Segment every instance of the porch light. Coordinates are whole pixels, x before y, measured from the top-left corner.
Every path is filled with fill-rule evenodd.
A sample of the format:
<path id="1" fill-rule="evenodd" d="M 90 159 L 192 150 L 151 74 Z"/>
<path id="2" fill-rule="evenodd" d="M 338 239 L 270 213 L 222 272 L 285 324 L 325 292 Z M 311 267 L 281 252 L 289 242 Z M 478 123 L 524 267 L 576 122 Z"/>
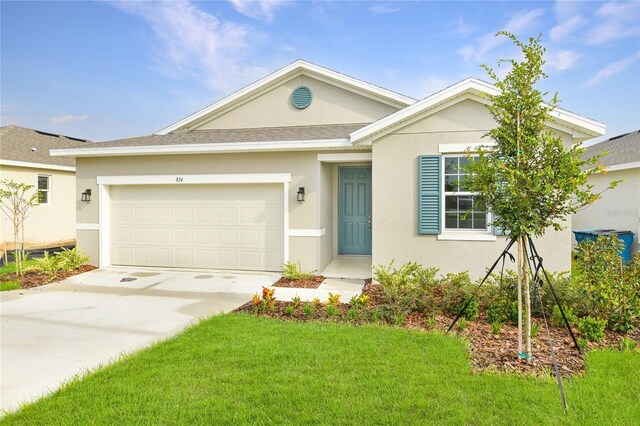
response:
<path id="1" fill-rule="evenodd" d="M 297 201 L 299 202 L 303 202 L 305 199 L 305 188 L 303 187 L 299 187 L 297 194 Z"/>
<path id="2" fill-rule="evenodd" d="M 91 201 L 91 193 L 92 193 L 91 189 L 86 189 L 85 191 L 81 193 L 81 201 L 87 201 L 87 202 Z"/>

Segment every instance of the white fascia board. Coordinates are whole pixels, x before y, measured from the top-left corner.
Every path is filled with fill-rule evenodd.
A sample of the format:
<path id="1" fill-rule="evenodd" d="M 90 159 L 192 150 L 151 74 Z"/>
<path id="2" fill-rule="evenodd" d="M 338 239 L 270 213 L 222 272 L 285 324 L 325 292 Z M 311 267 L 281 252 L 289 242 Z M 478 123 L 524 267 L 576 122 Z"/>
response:
<path id="1" fill-rule="evenodd" d="M 162 185 L 173 184 L 177 185 L 194 184 L 237 184 L 260 183 L 287 183 L 291 181 L 291 173 L 256 173 L 254 174 L 210 174 L 188 175 L 172 174 L 174 175 L 136 175 L 114 176 L 97 176 L 97 185 Z"/>
<path id="2" fill-rule="evenodd" d="M 306 70 L 327 78 L 338 81 L 342 83 L 374 94 L 378 96 L 403 106 L 414 104 L 416 100 L 411 98 L 334 71 L 302 60 L 298 60 L 228 96 L 215 103 L 210 105 L 199 111 L 155 133 L 157 135 L 164 135 L 176 130 L 217 110 L 225 107 L 245 97 L 286 77 Z"/>
<path id="3" fill-rule="evenodd" d="M 640 168 L 640 161 L 636 162 L 635 162 L 620 164 L 608 166 L 605 166 L 606 171 L 609 172 L 618 171 L 636 168 Z"/>
<path id="4" fill-rule="evenodd" d="M 370 144 L 373 140 L 372 136 L 380 132 L 421 113 L 439 104 L 444 103 L 467 92 L 479 97 L 487 97 L 487 104 L 489 101 L 488 97 L 498 95 L 499 91 L 494 85 L 474 78 L 469 78 L 442 90 L 410 106 L 355 131 L 350 134 L 351 141 L 355 144 L 361 143 Z M 599 136 L 605 133 L 606 125 L 597 121 L 590 119 L 560 108 L 555 108 L 550 114 L 552 121 L 556 122 L 561 126 L 580 133 L 577 137 L 582 137 L 583 134 L 589 136 Z"/>
<path id="5" fill-rule="evenodd" d="M 19 161 L 7 160 L 0 159 L 0 165 L 19 167 L 32 168 L 64 171 L 75 172 L 77 168 L 70 166 L 52 165 L 43 163 L 23 162 Z"/>
<path id="6" fill-rule="evenodd" d="M 320 140 L 281 141 L 271 142 L 243 142 L 221 143 L 187 144 L 140 146 L 103 147 L 60 149 L 51 150 L 51 156 L 95 157 L 100 156 L 158 155 L 177 154 L 196 154 L 219 153 L 275 151 L 282 151 L 316 149 L 330 149 L 353 148 L 352 143 L 347 139 L 326 139 Z"/>
<path id="7" fill-rule="evenodd" d="M 357 153 L 342 153 L 320 154 L 317 155 L 317 160 L 321 162 L 339 163 L 344 162 L 368 162 L 372 161 L 372 152 L 359 152 Z"/>

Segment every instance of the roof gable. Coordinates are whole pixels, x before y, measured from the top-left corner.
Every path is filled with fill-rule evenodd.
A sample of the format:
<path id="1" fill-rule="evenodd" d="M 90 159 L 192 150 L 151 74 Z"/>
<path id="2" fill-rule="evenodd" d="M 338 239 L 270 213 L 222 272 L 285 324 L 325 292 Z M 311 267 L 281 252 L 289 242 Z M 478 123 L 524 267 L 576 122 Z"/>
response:
<path id="1" fill-rule="evenodd" d="M 49 165 L 65 167 L 73 167 L 76 161 L 72 158 L 54 157 L 50 156 L 50 149 L 67 148 L 76 148 L 85 147 L 92 144 L 85 140 L 73 138 L 62 135 L 54 134 L 17 126 L 11 125 L 0 128 L 0 162 L 9 165 L 34 167 L 38 165 Z"/>
<path id="2" fill-rule="evenodd" d="M 159 131 L 155 135 L 164 135 L 172 132 L 197 128 L 207 121 L 224 114 L 246 103 L 263 95 L 276 87 L 301 76 L 306 76 L 320 82 L 335 86 L 347 91 L 392 107 L 391 112 L 403 108 L 416 102 L 414 99 L 337 72 L 302 60 L 299 60 L 244 88 L 205 108 Z M 316 124 L 331 124 L 329 123 L 312 123 Z"/>
<path id="3" fill-rule="evenodd" d="M 375 140 L 391 132 L 395 129 L 420 119 L 461 101 L 471 99 L 486 104 L 490 104 L 490 97 L 498 94 L 499 90 L 492 84 L 473 78 L 469 78 L 442 90 L 418 102 L 352 133 L 351 140 L 354 144 L 370 144 Z M 604 124 L 560 108 L 555 108 L 551 113 L 551 122 L 547 124 L 552 128 L 570 134 L 576 142 L 604 134 L 606 126 Z"/>

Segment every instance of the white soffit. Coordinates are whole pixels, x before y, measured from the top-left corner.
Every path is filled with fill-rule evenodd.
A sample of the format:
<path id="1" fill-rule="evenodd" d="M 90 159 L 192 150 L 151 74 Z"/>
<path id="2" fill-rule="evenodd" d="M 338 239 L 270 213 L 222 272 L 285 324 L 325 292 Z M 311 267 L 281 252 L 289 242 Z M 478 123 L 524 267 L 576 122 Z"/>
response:
<path id="1" fill-rule="evenodd" d="M 302 60 L 298 60 L 259 80 L 207 107 L 155 133 L 157 135 L 163 135 L 177 130 L 216 111 L 221 110 L 258 92 L 281 81 L 291 78 L 306 71 L 316 75 L 325 81 L 337 82 L 343 85 L 371 95 L 400 108 L 416 103 L 415 99 L 397 93 L 329 69 Z"/>
<path id="2" fill-rule="evenodd" d="M 65 166 L 49 164 L 17 161 L 0 159 L 0 165 L 19 167 L 32 168 L 39 169 L 54 170 L 74 172 L 76 171 L 76 168 L 71 166 Z"/>
<path id="3" fill-rule="evenodd" d="M 369 145 L 374 140 L 388 133 L 398 125 L 408 120 L 414 119 L 434 109 L 438 106 L 453 101 L 458 102 L 465 99 L 472 98 L 484 103 L 490 103 L 488 97 L 499 94 L 499 90 L 492 84 L 473 78 L 469 78 L 442 90 L 416 103 L 353 132 L 350 136 L 352 143 Z M 573 135 L 574 139 L 583 139 L 603 135 L 606 129 L 606 125 L 597 121 L 590 119 L 560 108 L 556 108 L 550 113 L 552 120 L 549 126 Z"/>

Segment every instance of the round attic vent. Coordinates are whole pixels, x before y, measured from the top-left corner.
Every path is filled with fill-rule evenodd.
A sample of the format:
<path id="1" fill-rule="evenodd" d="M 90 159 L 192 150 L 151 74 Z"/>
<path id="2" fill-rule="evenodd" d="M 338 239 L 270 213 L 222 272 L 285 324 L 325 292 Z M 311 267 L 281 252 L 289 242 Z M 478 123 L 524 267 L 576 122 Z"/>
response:
<path id="1" fill-rule="evenodd" d="M 291 104 L 298 109 L 304 109 L 308 107 L 311 103 L 312 99 L 312 92 L 308 87 L 304 86 L 299 86 L 292 91 L 291 98 Z"/>

